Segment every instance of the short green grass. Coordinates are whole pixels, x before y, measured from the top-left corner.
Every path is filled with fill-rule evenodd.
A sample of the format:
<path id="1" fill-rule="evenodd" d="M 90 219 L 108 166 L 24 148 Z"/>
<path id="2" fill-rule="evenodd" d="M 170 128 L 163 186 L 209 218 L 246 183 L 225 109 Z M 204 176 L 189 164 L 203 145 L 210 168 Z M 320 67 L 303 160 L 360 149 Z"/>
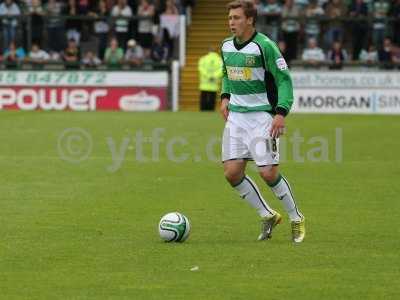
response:
<path id="1" fill-rule="evenodd" d="M 225 181 L 217 155 L 223 123 L 216 113 L 144 113 L 0 112 L 0 299 L 399 299 L 400 201 L 400 118 L 396 116 L 372 116 L 292 115 L 288 118 L 289 138 L 297 131 L 305 140 L 296 146 L 287 139 L 286 162 L 281 165 L 282 172 L 289 179 L 300 207 L 307 219 L 307 238 L 302 245 L 293 245 L 290 240 L 290 229 L 288 219 L 276 229 L 272 240 L 262 243 L 255 241 L 259 231 L 259 220 L 254 211 L 240 199 Z M 157 231 L 159 218 L 169 211 L 179 211 L 188 216 L 192 224 L 192 232 L 188 241 L 181 244 L 161 243 Z M 60 159 L 58 141 L 67 128 L 81 128 L 91 139 L 92 151 L 86 160 L 76 163 Z M 64 157 L 69 149 L 74 159 L 80 158 L 87 145 L 83 138 L 73 138 L 60 144 Z M 283 212 L 283 208 L 250 166 L 248 171 L 272 206 Z M 155 128 L 162 128 L 159 153 L 148 143 L 138 149 L 137 140 L 151 135 Z M 179 163 L 168 159 L 167 144 L 173 145 L 175 159 L 187 154 L 187 159 Z M 336 152 L 336 127 L 342 135 L 342 152 Z M 115 163 L 116 155 L 125 149 L 125 159 L 119 164 Z M 327 143 L 326 156 L 320 156 L 321 138 Z M 294 161 L 297 146 L 304 162 Z M 217 161 L 205 160 L 207 151 Z M 311 157 L 324 158 L 322 162 L 309 161 Z M 148 161 L 138 161 L 141 151 Z M 110 152 L 110 146 L 115 146 L 114 161 Z M 199 271 L 190 271 L 196 265 Z"/>

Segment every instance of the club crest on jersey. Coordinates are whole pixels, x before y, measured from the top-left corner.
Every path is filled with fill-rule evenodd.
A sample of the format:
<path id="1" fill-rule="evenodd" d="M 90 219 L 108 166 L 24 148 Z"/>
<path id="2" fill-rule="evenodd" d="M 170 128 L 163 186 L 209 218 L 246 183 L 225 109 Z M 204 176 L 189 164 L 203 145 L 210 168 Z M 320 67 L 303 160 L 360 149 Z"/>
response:
<path id="1" fill-rule="evenodd" d="M 288 66 L 284 58 L 279 58 L 276 60 L 276 64 L 278 68 L 278 69 L 282 71 L 288 69 Z"/>
<path id="2" fill-rule="evenodd" d="M 254 56 L 246 56 L 246 66 L 254 66 L 256 62 L 255 59 L 255 57 Z"/>

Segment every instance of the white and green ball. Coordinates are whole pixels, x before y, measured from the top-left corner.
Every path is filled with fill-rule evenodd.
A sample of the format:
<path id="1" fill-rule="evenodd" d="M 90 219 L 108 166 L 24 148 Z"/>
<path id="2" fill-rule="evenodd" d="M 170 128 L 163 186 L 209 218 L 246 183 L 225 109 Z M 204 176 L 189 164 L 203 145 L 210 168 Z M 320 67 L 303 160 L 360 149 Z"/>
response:
<path id="1" fill-rule="evenodd" d="M 177 212 L 173 212 L 167 214 L 162 217 L 159 223 L 159 232 L 161 239 L 167 242 L 181 242 L 185 241 L 188 237 L 190 232 L 190 224 L 188 218 L 182 214 Z"/>

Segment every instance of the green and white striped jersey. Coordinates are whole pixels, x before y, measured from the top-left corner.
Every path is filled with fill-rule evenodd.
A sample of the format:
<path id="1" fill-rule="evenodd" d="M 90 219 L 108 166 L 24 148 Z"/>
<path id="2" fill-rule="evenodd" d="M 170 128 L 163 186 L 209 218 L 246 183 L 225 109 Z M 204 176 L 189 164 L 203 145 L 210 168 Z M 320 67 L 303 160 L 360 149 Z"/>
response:
<path id="1" fill-rule="evenodd" d="M 228 110 L 238 112 L 266 111 L 274 114 L 279 113 L 285 115 L 289 112 L 293 102 L 293 91 L 292 82 L 287 65 L 276 44 L 263 34 L 255 32 L 251 39 L 243 44 L 239 44 L 233 37 L 224 40 L 222 44 L 221 51 L 223 62 L 223 75 L 221 96 L 230 98 Z"/>

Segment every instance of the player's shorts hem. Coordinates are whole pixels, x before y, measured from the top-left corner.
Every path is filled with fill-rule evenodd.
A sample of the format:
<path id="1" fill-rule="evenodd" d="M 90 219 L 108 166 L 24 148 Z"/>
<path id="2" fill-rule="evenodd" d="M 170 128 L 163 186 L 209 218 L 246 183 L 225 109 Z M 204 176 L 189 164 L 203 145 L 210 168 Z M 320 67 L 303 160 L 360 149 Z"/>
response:
<path id="1" fill-rule="evenodd" d="M 222 159 L 222 163 L 229 161 L 240 160 L 253 161 L 253 158 L 232 158 L 223 160 Z"/>
<path id="2" fill-rule="evenodd" d="M 280 164 L 278 163 L 269 163 L 271 164 L 267 164 L 257 165 L 257 167 L 261 167 L 272 166 L 277 166 Z"/>

